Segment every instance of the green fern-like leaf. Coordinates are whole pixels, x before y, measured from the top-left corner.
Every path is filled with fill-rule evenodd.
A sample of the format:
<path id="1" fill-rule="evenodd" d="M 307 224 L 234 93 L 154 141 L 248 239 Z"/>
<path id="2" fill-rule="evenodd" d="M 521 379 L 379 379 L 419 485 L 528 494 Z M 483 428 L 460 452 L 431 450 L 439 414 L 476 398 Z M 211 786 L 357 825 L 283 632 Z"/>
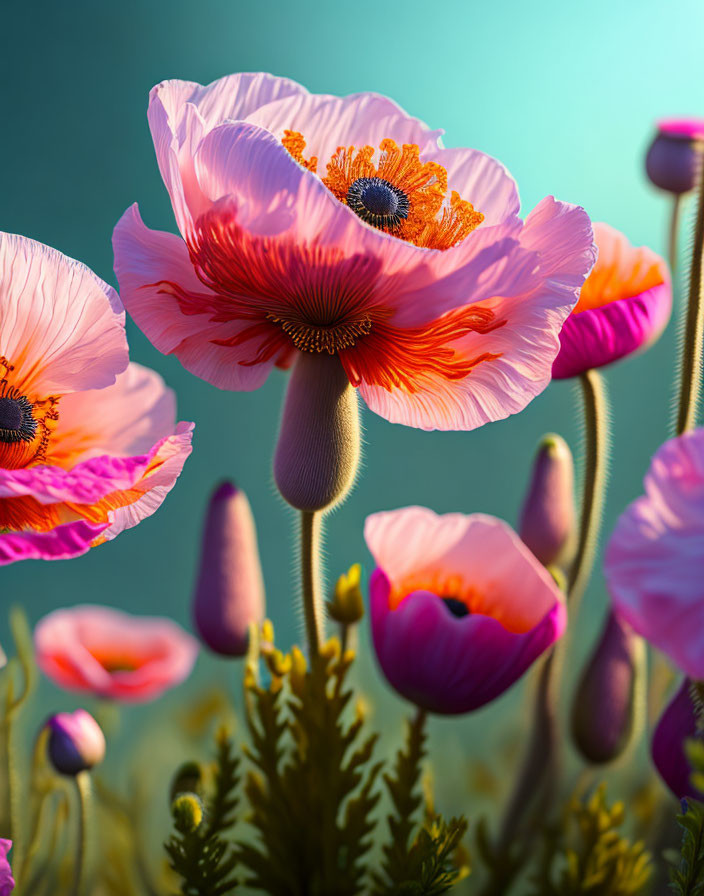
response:
<path id="1" fill-rule="evenodd" d="M 232 827 L 235 822 L 235 814 L 238 803 L 236 792 L 240 779 L 239 772 L 240 758 L 234 755 L 232 742 L 224 728 L 218 732 L 216 740 L 217 754 L 214 791 L 208 803 L 206 818 L 207 834 L 211 836 L 218 834 Z"/>
<path id="2" fill-rule="evenodd" d="M 271 649 L 265 658 L 272 680 L 266 689 L 250 674 L 246 687 L 251 747 L 246 751 L 255 768 L 247 775 L 246 792 L 251 808 L 250 822 L 259 834 L 256 842 L 239 843 L 239 859 L 248 870 L 246 885 L 274 896 L 299 896 L 334 893 L 338 896 L 354 896 L 363 892 L 367 856 L 372 843 L 373 822 L 371 816 L 379 798 L 374 788 L 382 765 L 371 762 L 377 736 L 362 737 L 363 719 L 360 713 L 351 714 L 352 691 L 345 685 L 353 655 L 341 655 L 339 644 L 332 640 L 309 667 L 296 647 L 288 658 Z"/>
<path id="3" fill-rule="evenodd" d="M 694 799 L 687 799 L 682 802 L 683 812 L 677 816 L 677 821 L 683 832 L 679 862 L 670 868 L 670 889 L 678 896 L 704 896 L 704 803 Z M 695 790 L 701 793 L 704 782 L 704 745 L 702 741 L 693 739 L 686 743 L 686 752 L 692 771 L 691 780 Z"/>

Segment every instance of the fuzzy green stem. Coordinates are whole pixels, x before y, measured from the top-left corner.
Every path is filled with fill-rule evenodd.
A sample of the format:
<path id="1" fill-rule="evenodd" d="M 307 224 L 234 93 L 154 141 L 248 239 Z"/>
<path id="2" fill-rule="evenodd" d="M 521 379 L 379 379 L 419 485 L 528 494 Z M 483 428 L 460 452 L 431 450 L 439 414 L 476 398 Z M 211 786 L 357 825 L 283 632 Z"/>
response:
<path id="1" fill-rule="evenodd" d="M 682 199 L 682 194 L 675 194 L 673 198 L 672 203 L 668 234 L 668 259 L 672 275 L 674 276 L 677 267 L 678 259 L 678 245 L 679 223 Z"/>
<path id="2" fill-rule="evenodd" d="M 22 797 L 14 745 L 14 711 L 10 710 L 6 716 L 4 724 L 7 776 L 8 799 L 10 812 L 10 827 L 13 846 L 13 856 L 12 863 L 17 872 L 18 882 L 20 878 L 19 872 L 24 861 L 24 831 L 22 823 Z"/>
<path id="3" fill-rule="evenodd" d="M 321 596 L 321 552 L 322 516 L 320 512 L 301 511 L 301 548 L 300 552 L 302 584 L 302 595 L 306 637 L 310 658 L 319 654 L 323 633 L 323 606 Z"/>
<path id="4" fill-rule="evenodd" d="M 85 882 L 88 847 L 91 788 L 90 775 L 88 771 L 82 771 L 75 778 L 78 807 L 78 826 L 76 848 L 76 859 L 74 869 L 74 886 L 72 893 L 76 896 L 83 896 Z"/>
<path id="5" fill-rule="evenodd" d="M 567 594 L 571 617 L 575 618 L 577 608 L 589 580 L 595 558 L 608 473 L 608 448 L 609 444 L 608 421 L 608 402 L 604 380 L 596 370 L 590 370 L 580 376 L 584 402 L 585 426 L 585 446 L 584 479 L 579 538 L 576 555 L 568 579 Z"/>
<path id="6" fill-rule="evenodd" d="M 680 372 L 677 433 L 679 435 L 693 428 L 696 424 L 701 388 L 703 334 L 704 330 L 704 267 L 702 261 L 704 249 L 704 172 L 700 171 L 697 201 L 697 210 L 694 235 L 694 241 L 689 279 L 688 303 L 680 359 Z"/>

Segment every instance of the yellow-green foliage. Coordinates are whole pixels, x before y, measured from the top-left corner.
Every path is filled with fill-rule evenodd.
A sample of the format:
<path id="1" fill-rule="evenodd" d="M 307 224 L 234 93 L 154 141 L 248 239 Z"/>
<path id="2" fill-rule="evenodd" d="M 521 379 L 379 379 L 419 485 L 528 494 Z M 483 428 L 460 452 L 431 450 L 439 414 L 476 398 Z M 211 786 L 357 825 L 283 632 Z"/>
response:
<path id="1" fill-rule="evenodd" d="M 677 866 L 670 869 L 671 890 L 678 896 L 704 896 L 704 803 L 691 798 L 683 802 L 683 813 L 677 816 L 677 820 L 683 832 L 680 857 Z M 692 740 L 687 743 L 687 755 L 692 768 L 692 787 L 700 793 L 704 792 L 704 743 L 698 740 Z"/>
<path id="2" fill-rule="evenodd" d="M 564 816 L 537 880 L 536 896 L 633 896 L 643 891 L 652 874 L 651 859 L 642 842 L 631 843 L 617 831 L 624 821 L 624 805 L 620 802 L 608 806 L 605 785 L 601 784 L 586 800 L 575 796 L 567 803 Z"/>

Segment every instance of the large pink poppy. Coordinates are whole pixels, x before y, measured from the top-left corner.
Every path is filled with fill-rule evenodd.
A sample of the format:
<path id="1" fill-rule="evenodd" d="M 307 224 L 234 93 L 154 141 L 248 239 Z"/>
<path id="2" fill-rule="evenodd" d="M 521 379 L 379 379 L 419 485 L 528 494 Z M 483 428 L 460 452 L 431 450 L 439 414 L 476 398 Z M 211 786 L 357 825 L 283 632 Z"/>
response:
<path id="1" fill-rule="evenodd" d="M 116 292 L 82 265 L 41 244 L 19 236 L 0 234 L 0 565 L 27 558 L 59 559 L 76 556 L 109 539 L 155 512 L 173 486 L 191 449 L 191 424 L 175 422 L 175 397 L 155 372 L 128 362 L 123 310 Z"/>
<path id="2" fill-rule="evenodd" d="M 160 352 L 175 354 L 188 370 L 222 389 L 251 390 L 262 386 L 273 366 L 289 366 L 301 351 L 337 354 L 349 379 L 372 410 L 390 420 L 425 429 L 470 429 L 519 411 L 548 384 L 562 326 L 595 259 L 590 220 L 583 209 L 547 197 L 522 221 L 516 185 L 501 163 L 475 149 L 442 149 L 438 135 L 383 96 L 365 93 L 342 98 L 311 94 L 290 80 L 260 73 L 231 75 L 204 87 L 191 82 L 167 81 L 155 87 L 150 94 L 149 121 L 161 173 L 170 195 L 181 237 L 146 228 L 135 204 L 123 215 L 114 232 L 115 268 L 126 308 Z"/>
<path id="3" fill-rule="evenodd" d="M 699 429 L 669 440 L 656 452 L 644 481 L 645 494 L 634 501 L 621 516 L 608 545 L 605 558 L 605 573 L 614 608 L 637 632 L 668 655 L 686 675 L 694 679 L 704 679 L 704 429 Z"/>
<path id="4" fill-rule="evenodd" d="M 500 696 L 563 633 L 566 623 L 566 610 L 562 594 L 548 572 L 504 521 L 480 514 L 466 515 L 455 513 L 440 516 L 423 507 L 412 507 L 370 515 L 365 523 L 365 539 L 377 565 L 370 579 L 370 618 L 376 657 L 389 683 L 403 696 L 431 712 L 451 714 L 468 712 Z"/>

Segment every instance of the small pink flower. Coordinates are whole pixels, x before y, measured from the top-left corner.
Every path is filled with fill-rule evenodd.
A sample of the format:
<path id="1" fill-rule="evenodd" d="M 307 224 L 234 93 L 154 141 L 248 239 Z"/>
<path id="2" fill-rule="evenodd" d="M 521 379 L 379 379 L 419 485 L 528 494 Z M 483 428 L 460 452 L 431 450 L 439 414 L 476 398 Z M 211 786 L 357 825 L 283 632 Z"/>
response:
<path id="1" fill-rule="evenodd" d="M 265 602 L 264 584 L 258 550 L 255 523 L 246 493 L 225 481 L 215 491 L 210 499 L 204 528 L 200 565 L 193 605 L 194 622 L 201 639 L 212 651 L 225 656 L 242 656 L 246 655 L 249 639 L 249 624 L 263 621 Z"/>
<path id="2" fill-rule="evenodd" d="M 12 846 L 12 841 L 5 839 L 0 839 L 0 896 L 10 896 L 15 886 L 15 882 L 7 855 Z"/>
<path id="3" fill-rule="evenodd" d="M 634 501 L 620 517 L 606 550 L 605 573 L 614 608 L 640 635 L 667 654 L 684 673 L 694 679 L 704 679 L 704 578 L 702 565 L 704 538 L 704 428 L 670 439 L 656 452 L 644 481 L 645 494 Z"/>
<path id="4" fill-rule="evenodd" d="M 182 682 L 191 672 L 198 650 L 197 641 L 173 621 L 165 618 L 134 616 L 108 607 L 85 605 L 55 611 L 43 618 L 35 628 L 34 637 L 38 666 L 57 685 L 68 690 L 91 693 L 103 697 L 126 701 L 143 701 L 153 699 Z"/>
<path id="5" fill-rule="evenodd" d="M 175 398 L 157 374 L 136 364 L 129 364 L 122 306 L 116 293 L 84 266 L 47 247 L 26 238 L 0 233 L 0 536 L 0 565 L 27 558 L 59 559 L 76 556 L 128 529 L 156 511 L 174 484 L 191 449 L 191 423 L 175 424 Z"/>
<path id="6" fill-rule="evenodd" d="M 704 152 L 704 119 L 694 118 L 661 120 L 657 122 L 657 133 L 650 146 L 646 158 L 646 172 L 653 185 L 676 195 L 687 193 L 695 187 L 698 169 Z"/>
<path id="7" fill-rule="evenodd" d="M 348 378 L 372 410 L 389 420 L 424 429 L 470 429 L 519 411 L 548 385 L 561 327 L 594 260 L 591 224 L 583 209 L 547 197 L 522 221 L 516 185 L 500 163 L 475 149 L 441 149 L 439 135 L 384 97 L 369 93 L 338 97 L 310 94 L 295 82 L 261 73 L 227 76 L 207 86 L 176 80 L 161 83 L 151 91 L 148 116 L 157 157 L 182 237 L 145 228 L 136 205 L 127 210 L 114 232 L 115 268 L 125 306 L 159 351 L 177 356 L 186 369 L 222 389 L 253 390 L 261 386 L 274 366 L 289 367 L 302 351 L 337 354 Z"/>
<path id="8" fill-rule="evenodd" d="M 73 776 L 90 769 L 104 760 L 106 745 L 104 734 L 95 719 L 86 710 L 78 709 L 71 713 L 59 713 L 52 716 L 46 724 L 49 731 L 48 753 L 54 768 L 61 774 Z"/>
<path id="9" fill-rule="evenodd" d="M 685 742 L 698 736 L 694 705 L 690 696 L 691 681 L 686 677 L 677 692 L 664 711 L 654 731 L 651 748 L 653 761 L 661 777 L 673 794 L 679 799 L 690 797 L 701 799 L 702 795 L 691 784 L 692 768 L 685 751 Z"/>
<path id="10" fill-rule="evenodd" d="M 410 507 L 371 515 L 365 524 L 365 539 L 377 565 L 370 580 L 371 626 L 376 656 L 388 681 L 401 695 L 429 711 L 446 714 L 464 713 L 499 697 L 563 632 L 567 621 L 563 597 L 552 578 L 508 525 L 494 517 L 454 513 L 440 516 L 422 507 Z"/>
<path id="11" fill-rule="evenodd" d="M 669 271 L 664 260 L 646 247 L 633 248 L 623 234 L 606 224 L 594 223 L 594 233 L 599 254 L 596 264 L 582 287 L 579 301 L 560 332 L 560 351 L 553 365 L 553 378 L 574 377 L 590 369 L 602 367 L 649 346 L 660 336 L 670 317 L 672 301 Z"/>

